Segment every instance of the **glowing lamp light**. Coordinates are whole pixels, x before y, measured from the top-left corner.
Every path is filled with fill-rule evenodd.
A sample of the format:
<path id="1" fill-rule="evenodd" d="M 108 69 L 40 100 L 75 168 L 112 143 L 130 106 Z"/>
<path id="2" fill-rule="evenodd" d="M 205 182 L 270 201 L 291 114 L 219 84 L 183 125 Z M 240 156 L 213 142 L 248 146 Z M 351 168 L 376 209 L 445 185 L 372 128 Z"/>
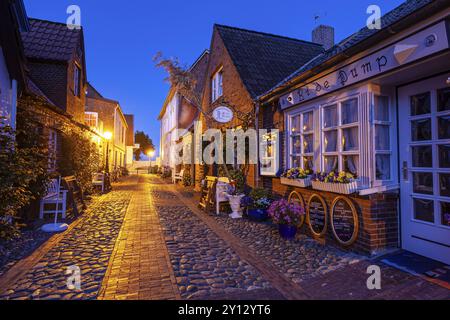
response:
<path id="1" fill-rule="evenodd" d="M 103 135 L 106 140 L 111 140 L 112 138 L 112 133 L 110 132 L 105 132 L 104 135 Z"/>
<path id="2" fill-rule="evenodd" d="M 155 155 L 155 151 L 151 150 L 153 151 L 150 151 L 146 154 L 151 158 Z"/>

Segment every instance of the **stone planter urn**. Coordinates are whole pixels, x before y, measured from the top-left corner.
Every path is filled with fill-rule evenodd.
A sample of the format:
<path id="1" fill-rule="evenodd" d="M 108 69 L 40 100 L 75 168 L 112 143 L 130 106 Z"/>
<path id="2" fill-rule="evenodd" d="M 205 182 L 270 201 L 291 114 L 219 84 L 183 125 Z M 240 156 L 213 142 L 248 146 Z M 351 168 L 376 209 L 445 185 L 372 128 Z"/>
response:
<path id="1" fill-rule="evenodd" d="M 245 195 L 228 195 L 228 198 L 232 212 L 230 215 L 231 218 L 236 219 L 242 218 L 242 212 L 241 201 L 244 196 Z"/>

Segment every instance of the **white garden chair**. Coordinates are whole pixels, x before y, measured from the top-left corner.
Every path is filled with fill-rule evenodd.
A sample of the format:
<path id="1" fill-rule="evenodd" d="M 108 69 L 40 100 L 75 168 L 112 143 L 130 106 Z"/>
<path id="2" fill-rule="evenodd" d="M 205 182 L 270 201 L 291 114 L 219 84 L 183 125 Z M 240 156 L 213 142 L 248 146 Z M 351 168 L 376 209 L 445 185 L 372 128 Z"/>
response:
<path id="1" fill-rule="evenodd" d="M 101 190 L 103 194 L 104 193 L 105 187 L 105 174 L 101 173 L 95 173 L 94 175 L 93 173 L 92 185 L 95 186 L 101 186 Z"/>
<path id="2" fill-rule="evenodd" d="M 66 210 L 67 190 L 61 190 L 61 176 L 57 179 L 52 179 L 47 186 L 47 194 L 41 199 L 40 204 L 40 213 L 39 215 L 40 219 L 43 219 L 45 214 L 55 214 L 56 216 L 61 212 L 62 218 L 66 218 Z M 51 205 L 51 209 L 46 209 L 46 205 Z M 59 205 L 59 204 L 61 204 L 61 210 Z"/>

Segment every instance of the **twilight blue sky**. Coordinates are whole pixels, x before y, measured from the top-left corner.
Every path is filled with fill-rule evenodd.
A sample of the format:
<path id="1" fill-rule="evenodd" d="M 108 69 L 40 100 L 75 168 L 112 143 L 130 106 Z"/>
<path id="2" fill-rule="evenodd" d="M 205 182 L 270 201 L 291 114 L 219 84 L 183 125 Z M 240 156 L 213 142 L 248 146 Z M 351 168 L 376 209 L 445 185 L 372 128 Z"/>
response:
<path id="1" fill-rule="evenodd" d="M 213 24 L 217 23 L 304 39 L 311 40 L 311 30 L 315 27 L 314 16 L 321 15 L 320 23 L 329 24 L 336 28 L 337 42 L 365 25 L 367 18 L 366 10 L 369 5 L 376 4 L 380 6 L 383 14 L 400 4 L 403 0 L 346 0 L 340 1 L 324 0 L 316 1 L 294 0 L 228 0 L 224 1 L 148 0 L 24 0 L 29 17 L 65 22 L 67 18 L 66 10 L 69 5 L 74 4 L 80 6 L 85 38 L 88 80 L 106 97 L 120 101 L 124 112 L 135 114 L 135 129 L 147 132 L 158 147 L 159 141 L 159 124 L 156 118 L 164 101 L 169 85 L 163 81 L 165 75 L 163 71 L 155 68 L 151 58 L 160 50 L 167 56 L 177 57 L 187 65 L 193 63 L 202 51 L 209 47 Z"/>

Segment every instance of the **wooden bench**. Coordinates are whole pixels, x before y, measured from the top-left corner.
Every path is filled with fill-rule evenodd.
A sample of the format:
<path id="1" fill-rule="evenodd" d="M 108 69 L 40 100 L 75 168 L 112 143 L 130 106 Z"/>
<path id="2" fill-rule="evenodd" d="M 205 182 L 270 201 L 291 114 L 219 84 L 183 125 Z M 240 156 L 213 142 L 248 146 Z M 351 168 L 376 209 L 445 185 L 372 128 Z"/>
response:
<path id="1" fill-rule="evenodd" d="M 140 170 L 144 170 L 148 172 L 149 171 L 149 167 L 137 167 L 136 170 L 136 174 L 140 174 L 139 173 Z"/>
<path id="2" fill-rule="evenodd" d="M 180 174 L 176 174 L 174 170 L 174 174 L 172 179 L 174 184 L 177 183 L 178 180 L 183 181 L 184 175 L 184 169 L 183 169 L 178 173 Z"/>
<path id="3" fill-rule="evenodd" d="M 74 176 L 70 176 L 62 178 L 62 183 L 65 189 L 68 190 L 68 200 L 70 205 L 71 205 L 73 212 L 75 215 L 79 215 L 82 211 L 86 209 L 86 205 L 84 201 L 84 196 L 83 192 L 76 179 Z"/>
<path id="4" fill-rule="evenodd" d="M 225 177 L 221 177 L 219 178 L 211 176 L 207 176 L 204 181 L 204 185 L 202 187 L 200 201 L 198 206 L 206 211 L 216 210 L 216 214 L 220 214 L 220 205 L 224 203 L 229 203 L 228 199 L 225 195 L 228 189 L 229 179 Z"/>
<path id="5" fill-rule="evenodd" d="M 61 189 L 61 179 L 51 179 L 46 188 L 46 194 L 40 201 L 40 207 L 39 218 L 42 219 L 44 218 L 44 214 L 57 214 L 61 213 L 63 219 L 66 218 L 66 210 L 67 196 L 68 190 Z M 54 209 L 45 209 L 45 205 L 50 205 L 54 206 Z M 59 208 L 61 204 L 61 209 Z"/>

